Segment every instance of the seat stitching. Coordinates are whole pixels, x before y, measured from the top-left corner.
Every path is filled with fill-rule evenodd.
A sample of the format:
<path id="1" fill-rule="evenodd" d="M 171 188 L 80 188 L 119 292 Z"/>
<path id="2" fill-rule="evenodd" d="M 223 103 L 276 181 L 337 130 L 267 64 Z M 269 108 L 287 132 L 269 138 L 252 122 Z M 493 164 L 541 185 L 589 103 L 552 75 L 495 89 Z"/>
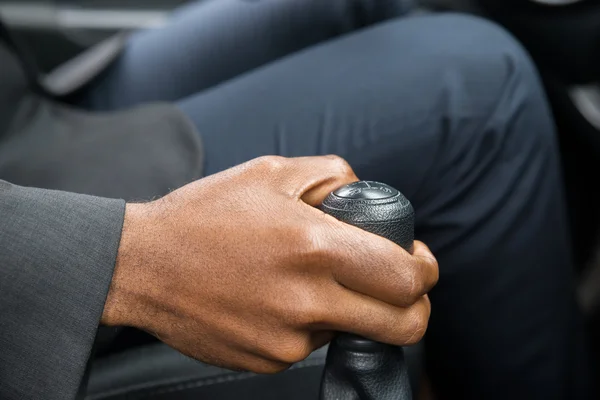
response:
<path id="1" fill-rule="evenodd" d="M 163 387 L 153 390 L 152 384 L 143 384 L 133 387 L 110 390 L 104 392 L 96 393 L 90 396 L 86 396 L 86 400 L 98 400 L 107 399 L 111 397 L 127 394 L 131 396 L 133 392 L 138 392 L 147 391 L 144 393 L 139 393 L 132 398 L 145 398 L 162 394 L 170 393 L 197 388 L 207 385 L 219 384 L 228 382 L 239 381 L 258 376 L 250 372 L 245 372 L 241 373 L 233 371 L 220 376 L 208 378 L 193 378 L 185 382 L 167 384 Z M 305 360 L 291 366 L 288 370 L 293 370 L 323 365 L 323 359 Z"/>

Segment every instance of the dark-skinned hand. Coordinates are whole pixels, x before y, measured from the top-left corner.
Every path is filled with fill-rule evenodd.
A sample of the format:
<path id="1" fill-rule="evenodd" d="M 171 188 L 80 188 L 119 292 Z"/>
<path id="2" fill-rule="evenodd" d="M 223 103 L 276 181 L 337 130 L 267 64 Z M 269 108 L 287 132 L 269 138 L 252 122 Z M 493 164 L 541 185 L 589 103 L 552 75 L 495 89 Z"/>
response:
<path id="1" fill-rule="evenodd" d="M 206 363 L 234 369 L 265 373 L 278 372 L 307 357 L 311 352 L 327 343 L 337 331 L 354 333 L 377 341 L 398 345 L 409 345 L 418 342 L 426 331 L 430 310 L 427 293 L 438 280 L 438 267 L 435 258 L 423 243 L 416 241 L 413 255 L 388 240 L 341 222 L 315 208 L 331 191 L 358 179 L 345 161 L 335 156 L 292 158 L 266 156 L 192 183 L 158 200 L 143 204 L 128 204 L 115 272 L 102 319 L 103 324 L 131 326 L 151 332 L 162 341 L 185 354 Z"/>

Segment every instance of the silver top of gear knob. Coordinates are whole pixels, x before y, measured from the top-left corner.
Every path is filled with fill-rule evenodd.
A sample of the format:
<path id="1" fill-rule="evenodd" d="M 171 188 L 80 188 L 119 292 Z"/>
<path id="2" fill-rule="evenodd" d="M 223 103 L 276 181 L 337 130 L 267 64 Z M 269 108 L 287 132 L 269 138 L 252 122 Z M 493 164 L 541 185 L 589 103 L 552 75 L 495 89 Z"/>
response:
<path id="1" fill-rule="evenodd" d="M 399 191 L 390 186 L 379 182 L 371 181 L 359 181 L 342 187 L 332 193 L 337 197 L 356 200 L 377 200 L 389 198 L 397 196 Z"/>

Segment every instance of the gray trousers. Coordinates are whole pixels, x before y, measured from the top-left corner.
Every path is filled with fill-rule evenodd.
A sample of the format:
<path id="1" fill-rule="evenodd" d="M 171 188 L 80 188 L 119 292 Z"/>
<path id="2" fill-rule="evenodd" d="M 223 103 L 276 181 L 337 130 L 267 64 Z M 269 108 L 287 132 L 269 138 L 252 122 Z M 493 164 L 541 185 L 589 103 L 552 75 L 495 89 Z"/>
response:
<path id="1" fill-rule="evenodd" d="M 416 236 L 430 246 L 440 262 L 440 283 L 431 294 L 433 310 L 426 340 L 428 374 L 441 398 L 474 399 L 542 399 L 591 397 L 585 340 L 574 298 L 573 266 L 557 144 L 550 112 L 537 74 L 525 51 L 501 28 L 472 17 L 448 14 L 394 18 L 402 12 L 400 3 L 393 1 L 377 3 L 383 8 L 349 7 L 358 3 L 341 0 L 218 0 L 200 3 L 179 11 L 167 28 L 134 34 L 124 55 L 81 96 L 80 103 L 96 110 L 114 110 L 153 100 L 173 101 L 191 117 L 201 134 L 206 148 L 206 173 L 214 173 L 263 154 L 299 156 L 335 153 L 347 159 L 361 179 L 379 180 L 397 187 L 413 202 L 416 212 Z"/>

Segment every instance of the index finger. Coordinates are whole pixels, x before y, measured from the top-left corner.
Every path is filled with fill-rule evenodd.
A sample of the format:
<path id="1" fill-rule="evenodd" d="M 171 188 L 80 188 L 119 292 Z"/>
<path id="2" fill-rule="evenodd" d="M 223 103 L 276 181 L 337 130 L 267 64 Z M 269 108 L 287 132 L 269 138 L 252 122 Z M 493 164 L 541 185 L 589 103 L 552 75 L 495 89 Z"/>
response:
<path id="1" fill-rule="evenodd" d="M 285 192 L 290 196 L 299 199 L 312 206 L 316 206 L 320 205 L 329 193 L 347 184 L 358 181 L 358 179 L 351 167 L 343 158 L 335 155 L 327 155 L 323 156 L 300 157 L 294 158 L 285 158 L 279 171 L 278 177 L 280 181 L 276 183 L 277 187 Z"/>

